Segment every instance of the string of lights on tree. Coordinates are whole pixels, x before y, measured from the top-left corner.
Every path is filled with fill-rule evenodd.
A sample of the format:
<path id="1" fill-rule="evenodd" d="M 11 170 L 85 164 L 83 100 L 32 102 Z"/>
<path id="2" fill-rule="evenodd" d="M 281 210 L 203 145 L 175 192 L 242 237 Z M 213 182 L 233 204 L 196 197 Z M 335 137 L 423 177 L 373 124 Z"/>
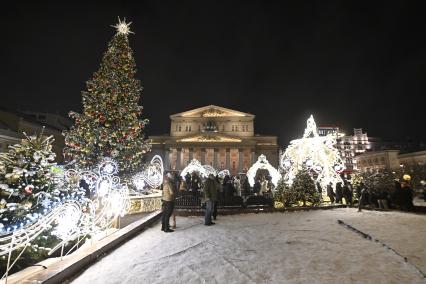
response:
<path id="1" fill-rule="evenodd" d="M 149 120 L 141 119 L 143 107 L 138 105 L 142 88 L 140 81 L 135 78 L 136 66 L 129 43 L 128 36 L 131 32 L 129 27 L 131 23 L 119 20 L 118 24 L 113 26 L 118 30 L 109 43 L 99 68 L 93 75 L 92 79 L 87 82 L 87 90 L 82 92 L 83 113 L 70 112 L 69 116 L 74 120 L 74 124 L 69 131 L 64 132 L 66 146 L 64 150 L 64 154 L 67 160 L 75 162 L 77 167 L 84 168 L 96 165 L 105 157 L 112 157 L 118 162 L 121 172 L 128 176 L 141 168 L 143 155 L 151 149 L 145 138 L 143 131 Z"/>

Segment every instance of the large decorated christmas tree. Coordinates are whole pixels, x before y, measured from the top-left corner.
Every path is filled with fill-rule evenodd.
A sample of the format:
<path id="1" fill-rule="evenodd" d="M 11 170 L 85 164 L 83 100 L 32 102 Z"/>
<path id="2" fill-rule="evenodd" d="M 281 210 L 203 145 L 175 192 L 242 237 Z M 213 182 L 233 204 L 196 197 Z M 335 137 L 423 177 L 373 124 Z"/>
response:
<path id="1" fill-rule="evenodd" d="M 144 136 L 144 128 L 148 121 L 141 118 L 143 108 L 139 104 L 140 95 L 142 90 L 140 81 L 135 78 L 136 66 L 128 40 L 128 36 L 131 32 L 129 28 L 130 23 L 123 22 L 119 20 L 118 24 L 114 27 L 118 30 L 108 45 L 108 49 L 103 57 L 99 70 L 94 73 L 92 79 L 87 82 L 87 90 L 82 92 L 83 113 L 70 112 L 70 116 L 75 122 L 69 131 L 64 132 L 66 146 L 64 153 L 66 159 L 75 162 L 78 167 L 87 168 L 94 166 L 105 157 L 111 157 L 118 162 L 121 173 L 129 174 L 138 169 L 142 163 L 142 156 L 151 149 Z"/>

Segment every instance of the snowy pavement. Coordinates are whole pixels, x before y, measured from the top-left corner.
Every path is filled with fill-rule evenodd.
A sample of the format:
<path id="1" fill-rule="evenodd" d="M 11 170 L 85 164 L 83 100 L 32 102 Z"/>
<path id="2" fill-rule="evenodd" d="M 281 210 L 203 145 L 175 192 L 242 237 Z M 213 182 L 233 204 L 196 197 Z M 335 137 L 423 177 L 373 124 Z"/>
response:
<path id="1" fill-rule="evenodd" d="M 177 231 L 167 234 L 160 231 L 160 223 L 149 229 L 120 247 L 83 272 L 71 283 L 260 283 L 426 283 L 422 275 L 415 269 L 414 265 L 426 274 L 426 216 L 396 212 L 363 211 L 359 213 L 354 209 L 343 209 L 306 211 L 302 212 L 219 216 L 216 226 L 204 227 L 201 217 L 177 217 Z M 396 254 L 377 243 L 363 238 L 358 234 L 338 224 L 338 218 L 388 245 L 400 254 L 408 258 L 408 264 Z"/>

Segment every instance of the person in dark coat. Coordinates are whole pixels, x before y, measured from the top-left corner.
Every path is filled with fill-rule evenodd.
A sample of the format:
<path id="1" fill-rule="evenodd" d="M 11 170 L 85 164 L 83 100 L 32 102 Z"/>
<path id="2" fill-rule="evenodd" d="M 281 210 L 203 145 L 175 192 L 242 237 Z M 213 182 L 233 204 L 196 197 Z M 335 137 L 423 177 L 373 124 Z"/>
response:
<path id="1" fill-rule="evenodd" d="M 200 181 L 198 175 L 194 172 L 192 173 L 191 182 L 191 187 L 192 193 L 195 197 L 198 193 L 198 191 L 200 187 Z"/>
<path id="2" fill-rule="evenodd" d="M 343 193 L 342 183 L 340 182 L 339 181 L 336 185 L 336 191 L 335 195 L 336 199 L 336 203 L 342 203 Z"/>
<path id="3" fill-rule="evenodd" d="M 185 176 L 186 189 L 188 192 L 191 186 L 191 176 L 189 172 L 187 172 L 187 174 Z"/>
<path id="4" fill-rule="evenodd" d="M 258 194 L 260 192 L 261 186 L 260 180 L 261 179 L 257 178 L 253 187 L 253 190 L 254 194 Z"/>
<path id="5" fill-rule="evenodd" d="M 344 196 L 345 200 L 345 203 L 351 205 L 352 205 L 352 193 L 349 188 L 348 182 L 346 180 L 342 189 L 343 198 Z"/>
<path id="6" fill-rule="evenodd" d="M 85 197 L 86 197 L 90 199 L 91 199 L 92 195 L 91 197 L 91 191 L 89 185 L 84 178 L 82 178 L 79 183 L 79 187 L 84 189 L 85 193 Z"/>
<path id="7" fill-rule="evenodd" d="M 223 180 L 222 183 L 222 198 L 224 201 L 227 195 L 228 185 L 230 181 L 230 179 L 229 175 L 226 175 Z"/>
<path id="8" fill-rule="evenodd" d="M 335 201 L 335 192 L 334 194 L 332 183 L 330 182 L 327 186 L 327 195 L 329 198 L 331 203 L 334 203 Z"/>
<path id="9" fill-rule="evenodd" d="M 402 195 L 401 206 L 401 210 L 406 211 L 414 211 L 413 196 L 413 190 L 410 185 L 408 181 L 404 181 L 401 183 Z"/>
<path id="10" fill-rule="evenodd" d="M 250 193 L 250 184 L 247 177 L 245 177 L 243 183 L 243 187 L 244 193 L 245 195 L 249 195 Z"/>
<path id="11" fill-rule="evenodd" d="M 204 200 L 206 204 L 205 219 L 204 225 L 209 226 L 216 224 L 211 220 L 214 206 L 214 203 L 217 202 L 217 198 L 218 188 L 219 184 L 217 183 L 213 174 L 209 174 L 209 176 L 206 180 L 205 182 L 203 192 L 204 190 Z"/>
<path id="12" fill-rule="evenodd" d="M 316 186 L 320 199 L 322 200 L 322 188 L 320 183 L 318 182 L 317 181 Z"/>
<path id="13" fill-rule="evenodd" d="M 217 218 L 217 208 L 219 200 L 218 199 L 220 191 L 221 186 L 219 176 L 217 175 L 216 174 L 215 181 L 217 192 L 217 199 L 215 203 L 214 201 L 212 216 L 215 221 Z"/>

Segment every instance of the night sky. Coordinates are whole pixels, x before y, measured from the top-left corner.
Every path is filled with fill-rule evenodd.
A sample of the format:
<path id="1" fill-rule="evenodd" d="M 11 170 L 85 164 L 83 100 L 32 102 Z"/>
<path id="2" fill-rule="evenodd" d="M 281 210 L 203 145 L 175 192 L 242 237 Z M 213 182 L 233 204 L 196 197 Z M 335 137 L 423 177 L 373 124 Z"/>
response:
<path id="1" fill-rule="evenodd" d="M 66 113 L 70 110 L 81 111 L 81 92 L 85 87 L 85 83 L 97 69 L 109 41 L 116 31 L 109 26 L 117 23 L 117 15 L 133 22 L 131 29 L 136 33 L 129 37 L 138 68 L 138 76 L 144 87 L 140 103 L 145 107 L 144 117 L 149 118 L 148 134 L 161 134 L 169 132 L 169 115 L 209 104 L 214 104 L 255 114 L 256 133 L 278 135 L 282 146 L 302 135 L 306 119 L 311 112 L 319 124 L 339 125 L 349 133 L 355 127 L 362 127 L 372 136 L 399 140 L 408 138 L 425 140 L 425 104 L 420 103 L 426 92 L 426 19 L 423 9 L 412 1 L 389 2 L 357 1 L 316 2 L 294 1 L 285 4 L 274 1 L 185 1 L 142 1 L 89 4 L 77 3 L 63 4 L 44 2 L 44 4 L 15 1 L 15 4 L 2 5 L 1 68 L 1 105 L 16 109 Z"/>

